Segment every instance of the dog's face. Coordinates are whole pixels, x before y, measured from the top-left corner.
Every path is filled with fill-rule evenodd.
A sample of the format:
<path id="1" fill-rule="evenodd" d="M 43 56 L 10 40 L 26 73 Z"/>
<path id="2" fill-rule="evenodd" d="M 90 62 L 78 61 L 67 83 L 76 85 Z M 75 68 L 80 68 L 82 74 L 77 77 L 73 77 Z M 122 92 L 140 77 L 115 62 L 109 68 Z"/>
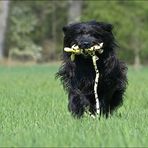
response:
<path id="1" fill-rule="evenodd" d="M 102 22 L 98 22 L 92 21 L 91 22 L 81 23 L 70 24 L 70 25 L 63 27 L 64 35 L 65 33 L 64 42 L 64 46 L 66 47 L 70 47 L 75 44 L 79 46 L 79 48 L 84 49 L 86 49 L 92 47 L 94 45 L 98 44 L 103 43 L 103 49 L 107 48 L 112 46 L 114 39 L 112 32 L 112 28 L 113 28 L 111 24 L 107 24 Z"/>

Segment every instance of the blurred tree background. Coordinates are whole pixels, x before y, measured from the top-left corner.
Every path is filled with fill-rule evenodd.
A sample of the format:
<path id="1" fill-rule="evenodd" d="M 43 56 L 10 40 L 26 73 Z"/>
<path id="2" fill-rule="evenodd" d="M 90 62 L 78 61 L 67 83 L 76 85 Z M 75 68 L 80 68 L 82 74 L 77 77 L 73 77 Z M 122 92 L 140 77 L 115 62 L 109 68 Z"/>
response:
<path id="1" fill-rule="evenodd" d="M 58 0 L 48 1 L 14 1 L 10 1 L 9 7 L 9 11 L 7 21 L 7 28 L 5 34 L 5 44 L 3 52 L 3 56 L 6 58 L 10 58 L 16 60 L 26 61 L 47 62 L 53 60 L 60 60 L 60 56 L 62 51 L 62 42 L 63 38 L 62 27 L 69 23 L 80 21 L 90 21 L 88 20 L 104 21 L 110 23 L 114 25 L 114 33 L 118 42 L 119 48 L 118 52 L 119 58 L 124 60 L 128 62 L 129 64 L 133 64 L 138 67 L 142 64 L 148 64 L 148 44 L 147 40 L 148 36 L 148 1 L 126 1 L 128 0 L 104 1 L 100 0 L 96 1 L 89 0 L 85 1 L 75 0 L 68 0 L 62 1 Z"/>

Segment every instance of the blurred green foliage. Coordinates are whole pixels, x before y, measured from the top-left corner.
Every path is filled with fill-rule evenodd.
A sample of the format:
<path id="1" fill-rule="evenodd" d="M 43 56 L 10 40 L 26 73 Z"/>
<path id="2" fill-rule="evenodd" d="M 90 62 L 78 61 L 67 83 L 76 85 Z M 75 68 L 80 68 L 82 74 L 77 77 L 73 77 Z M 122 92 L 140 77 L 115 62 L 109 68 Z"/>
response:
<path id="1" fill-rule="evenodd" d="M 114 25 L 114 34 L 116 35 L 116 39 L 118 42 L 119 47 L 120 46 L 121 50 L 119 50 L 119 54 L 120 58 L 124 59 L 130 63 L 134 62 L 135 51 L 137 50 L 142 60 L 142 62 L 147 62 L 148 56 L 148 49 L 147 51 L 148 44 L 147 40 L 148 34 L 148 6 L 148 2 L 146 1 L 128 1 L 122 0 L 124 1 L 92 1 L 86 1 L 85 4 L 85 8 L 83 11 L 82 20 L 84 21 L 92 19 L 108 22 Z"/>
<path id="2" fill-rule="evenodd" d="M 12 1 L 11 3 L 9 17 L 9 26 L 7 32 L 7 48 L 9 49 L 9 53 L 13 54 L 13 52 L 20 51 L 25 52 L 23 53 L 30 51 L 33 53 L 40 53 L 42 58 L 43 59 L 38 59 L 43 61 L 51 58 L 51 54 L 55 54 L 59 52 L 60 52 L 59 46 L 60 47 L 62 43 L 62 33 L 61 29 L 63 25 L 67 22 L 66 20 L 66 16 L 67 14 L 65 10 L 66 4 L 68 2 L 63 2 L 60 5 L 58 1 L 49 1 L 51 2 L 45 1 Z M 48 42 L 51 43 L 47 49 L 47 45 L 46 45 Z M 57 56 L 53 57 L 57 59 Z M 54 46 L 52 45 L 56 45 L 56 47 Z"/>
<path id="3" fill-rule="evenodd" d="M 62 49 L 62 39 L 63 41 L 62 27 L 67 23 L 68 17 L 69 1 L 61 1 L 55 0 L 57 1 L 11 1 L 9 20 L 9 24 L 7 36 L 7 46 L 9 50 L 14 51 L 12 50 L 26 51 L 30 50 L 34 53 L 40 53 L 43 61 L 47 61 L 50 59 L 58 59 Z M 148 1 L 128 1 L 124 0 L 122 1 L 118 0 L 116 1 L 83 1 L 81 20 L 84 21 L 95 20 L 108 22 L 114 25 L 114 33 L 119 46 L 121 50 L 118 51 L 119 57 L 125 60 L 130 63 L 134 63 L 134 59 L 137 53 L 140 57 L 142 63 L 148 63 L 148 49 L 147 51 L 148 44 L 147 40 L 148 34 Z"/>

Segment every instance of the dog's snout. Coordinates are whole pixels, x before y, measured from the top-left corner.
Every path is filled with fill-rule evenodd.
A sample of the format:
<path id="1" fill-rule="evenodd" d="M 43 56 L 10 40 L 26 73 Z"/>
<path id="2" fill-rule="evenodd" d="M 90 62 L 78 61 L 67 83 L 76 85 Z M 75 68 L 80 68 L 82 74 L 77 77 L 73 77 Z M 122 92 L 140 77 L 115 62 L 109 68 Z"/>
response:
<path id="1" fill-rule="evenodd" d="M 82 42 L 81 42 L 79 46 L 80 48 L 85 49 L 90 47 L 90 43 L 86 41 Z"/>

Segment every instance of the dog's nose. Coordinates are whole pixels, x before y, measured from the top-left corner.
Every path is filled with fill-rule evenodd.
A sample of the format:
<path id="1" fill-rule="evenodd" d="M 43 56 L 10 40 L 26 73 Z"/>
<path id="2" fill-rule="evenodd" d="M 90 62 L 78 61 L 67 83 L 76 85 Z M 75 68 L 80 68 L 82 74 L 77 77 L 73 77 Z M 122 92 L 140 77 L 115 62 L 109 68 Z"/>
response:
<path id="1" fill-rule="evenodd" d="M 88 47 L 89 46 L 89 42 L 84 42 L 84 44 L 83 42 L 84 46 Z"/>
<path id="2" fill-rule="evenodd" d="M 89 48 L 90 44 L 91 43 L 84 41 L 86 42 L 82 42 L 80 45 L 80 48 L 84 49 Z"/>

